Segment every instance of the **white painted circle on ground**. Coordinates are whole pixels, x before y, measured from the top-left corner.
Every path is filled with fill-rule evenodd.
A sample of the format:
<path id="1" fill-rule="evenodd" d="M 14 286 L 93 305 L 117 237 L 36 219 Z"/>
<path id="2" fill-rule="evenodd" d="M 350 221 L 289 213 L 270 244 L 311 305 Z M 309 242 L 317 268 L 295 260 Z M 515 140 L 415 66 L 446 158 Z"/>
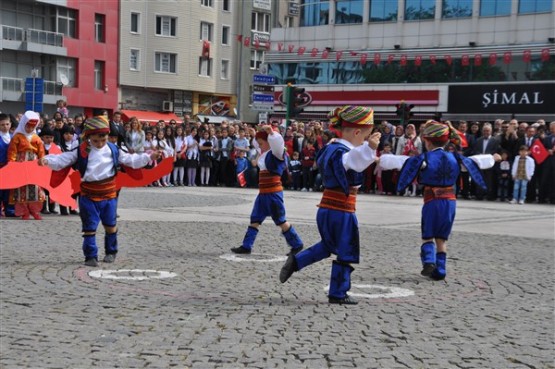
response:
<path id="1" fill-rule="evenodd" d="M 89 272 L 88 275 L 93 278 L 107 279 L 118 280 L 135 280 L 160 279 L 172 278 L 178 275 L 176 273 L 165 271 L 148 270 L 132 269 L 121 269 L 119 270 L 94 270 Z"/>
<path id="2" fill-rule="evenodd" d="M 362 298 L 396 298 L 412 296 L 416 293 L 415 292 L 406 288 L 394 287 L 378 285 L 356 284 L 352 284 L 351 286 L 358 289 L 364 289 L 375 290 L 371 293 L 364 293 L 348 292 L 349 296 L 357 297 Z M 323 288 L 327 291 L 329 290 L 329 285 Z"/>
<path id="3" fill-rule="evenodd" d="M 230 261 L 239 262 L 260 262 L 264 263 L 277 262 L 282 262 L 286 260 L 288 256 L 279 256 L 268 254 L 262 254 L 254 253 L 252 254 L 225 254 L 220 256 L 222 259 Z"/>

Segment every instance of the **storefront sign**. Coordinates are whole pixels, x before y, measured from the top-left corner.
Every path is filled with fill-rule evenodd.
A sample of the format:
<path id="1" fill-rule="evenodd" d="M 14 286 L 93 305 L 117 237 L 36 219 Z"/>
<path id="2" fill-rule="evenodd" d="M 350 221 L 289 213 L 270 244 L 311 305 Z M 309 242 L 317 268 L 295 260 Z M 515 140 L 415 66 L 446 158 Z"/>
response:
<path id="1" fill-rule="evenodd" d="M 253 0 L 253 8 L 254 8 L 271 11 L 271 0 Z"/>
<path id="2" fill-rule="evenodd" d="M 492 85 L 486 84 L 481 85 L 449 86 L 449 92 L 448 109 L 449 113 L 506 113 L 535 114 L 555 113 L 555 84 L 500 84 Z"/>
<path id="3" fill-rule="evenodd" d="M 288 10 L 288 14 L 291 16 L 298 16 L 300 12 L 300 8 L 298 3 L 292 2 L 291 2 L 287 5 L 289 5 Z"/>

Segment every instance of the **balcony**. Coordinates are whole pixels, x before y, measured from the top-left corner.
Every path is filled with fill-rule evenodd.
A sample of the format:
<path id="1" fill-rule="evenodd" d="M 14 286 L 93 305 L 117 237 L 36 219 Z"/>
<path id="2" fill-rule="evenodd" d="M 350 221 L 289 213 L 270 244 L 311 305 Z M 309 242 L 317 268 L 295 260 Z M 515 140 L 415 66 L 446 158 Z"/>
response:
<path id="1" fill-rule="evenodd" d="M 4 48 L 6 49 L 17 50 L 40 53 L 61 56 L 67 56 L 67 51 L 63 46 L 63 41 L 64 35 L 60 33 L 34 29 L 27 29 L 2 25 L 0 43 L 0 50 Z"/>
<path id="2" fill-rule="evenodd" d="M 1 77 L 0 101 L 24 101 L 25 83 L 25 79 L 17 78 Z M 62 94 L 62 84 L 54 81 L 44 80 L 43 101 L 46 104 L 55 104 L 56 101 L 65 97 Z"/>

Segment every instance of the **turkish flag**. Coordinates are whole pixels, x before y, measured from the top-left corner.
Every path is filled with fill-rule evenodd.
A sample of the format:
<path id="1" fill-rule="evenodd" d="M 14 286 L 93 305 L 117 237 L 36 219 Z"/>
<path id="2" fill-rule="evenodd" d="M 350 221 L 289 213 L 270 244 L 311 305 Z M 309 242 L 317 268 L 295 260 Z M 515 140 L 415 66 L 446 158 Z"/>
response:
<path id="1" fill-rule="evenodd" d="M 477 66 L 481 66 L 482 64 L 482 55 L 480 54 L 475 54 L 474 59 L 474 65 Z"/>
<path id="2" fill-rule="evenodd" d="M 496 53 L 492 53 L 491 55 L 490 53 L 489 60 L 489 65 L 492 66 L 496 64 L 497 60 L 497 55 Z"/>
<path id="3" fill-rule="evenodd" d="M 257 49 L 260 47 L 260 43 L 259 39 L 255 39 L 257 40 L 254 40 L 254 44 L 256 50 Z"/>
<path id="4" fill-rule="evenodd" d="M 359 54 L 357 52 L 351 51 L 350 50 L 350 55 L 352 56 L 356 56 Z"/>
<path id="5" fill-rule="evenodd" d="M 360 62 L 363 67 L 366 64 L 368 55 L 365 53 L 361 55 Z"/>
<path id="6" fill-rule="evenodd" d="M 245 171 L 243 171 L 238 174 L 237 175 L 237 180 L 240 187 L 246 187 L 247 184 L 245 176 Z"/>
<path id="7" fill-rule="evenodd" d="M 292 53 L 294 51 L 295 45 L 288 45 L 288 49 L 289 53 Z"/>
<path id="8" fill-rule="evenodd" d="M 311 57 L 316 57 L 318 53 L 318 49 L 317 48 L 313 48 L 311 51 Z"/>
<path id="9" fill-rule="evenodd" d="M 339 61 L 341 58 L 343 54 L 343 52 L 341 51 L 337 51 L 336 54 L 336 61 Z"/>
<path id="10" fill-rule="evenodd" d="M 250 46 L 251 38 L 249 37 L 245 37 L 244 40 L 243 44 L 247 47 Z"/>
<path id="11" fill-rule="evenodd" d="M 329 54 L 329 53 L 328 49 L 326 49 L 322 51 L 322 57 L 323 59 L 327 59 Z"/>
<path id="12" fill-rule="evenodd" d="M 298 55 L 303 55 L 306 49 L 306 47 L 302 46 L 301 48 L 300 46 L 297 52 Z"/>
<path id="13" fill-rule="evenodd" d="M 541 141 L 540 139 L 536 139 L 532 145 L 533 146 L 530 146 L 531 155 L 535 160 L 538 165 L 545 161 L 549 155 L 549 154 L 545 147 Z"/>
<path id="14" fill-rule="evenodd" d="M 469 61 L 469 56 L 467 55 L 462 55 L 461 61 L 461 65 L 464 66 L 469 66 L 470 62 Z"/>
<path id="15" fill-rule="evenodd" d="M 415 63 L 414 61 L 415 66 L 420 67 L 422 63 L 422 56 L 418 55 L 415 58 Z"/>
<path id="16" fill-rule="evenodd" d="M 278 45 L 278 51 L 282 51 L 284 46 L 285 45 L 281 42 L 279 42 Z"/>
<path id="17" fill-rule="evenodd" d="M 525 50 L 523 53 L 523 60 L 525 63 L 529 63 L 531 60 L 531 51 L 529 50 Z"/>
<path id="18" fill-rule="evenodd" d="M 381 60 L 381 54 L 379 53 L 374 53 L 373 61 L 376 65 L 380 64 Z"/>
<path id="19" fill-rule="evenodd" d="M 503 58 L 504 65 L 505 64 L 510 64 L 512 60 L 512 53 L 510 52 L 505 52 Z"/>
<path id="20" fill-rule="evenodd" d="M 452 63 L 452 56 L 450 55 L 445 55 L 445 57 L 444 57 L 446 62 L 450 67 Z"/>
<path id="21" fill-rule="evenodd" d="M 243 36 L 241 35 L 237 35 L 236 38 L 238 42 L 242 42 L 243 38 Z"/>
<path id="22" fill-rule="evenodd" d="M 395 55 L 388 55 L 387 63 L 390 64 L 394 61 L 395 57 Z"/>
<path id="23" fill-rule="evenodd" d="M 404 53 L 402 56 L 401 54 L 400 61 L 400 66 L 406 66 L 407 62 L 407 57 Z"/>
<path id="24" fill-rule="evenodd" d="M 271 50 L 271 43 L 272 42 L 268 41 L 266 43 L 266 48 L 267 50 Z"/>
<path id="25" fill-rule="evenodd" d="M 541 61 L 544 62 L 549 61 L 550 57 L 550 52 L 548 48 L 543 48 L 541 52 Z"/>
<path id="26" fill-rule="evenodd" d="M 438 58 L 434 55 L 430 55 L 430 61 L 434 66 L 436 63 L 436 59 Z"/>

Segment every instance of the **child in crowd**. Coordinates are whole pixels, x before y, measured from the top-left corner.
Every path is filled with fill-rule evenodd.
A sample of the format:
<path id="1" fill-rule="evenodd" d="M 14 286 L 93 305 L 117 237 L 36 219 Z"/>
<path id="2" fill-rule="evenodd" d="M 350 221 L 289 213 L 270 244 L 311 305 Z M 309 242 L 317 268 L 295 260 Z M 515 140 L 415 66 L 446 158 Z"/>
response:
<path id="1" fill-rule="evenodd" d="M 247 183 L 246 184 L 246 180 L 245 171 L 247 170 L 248 166 L 248 161 L 246 158 L 246 152 L 244 151 L 237 151 L 236 154 L 234 161 L 235 159 L 235 164 L 237 179 L 238 186 L 243 187 L 245 187 Z"/>
<path id="2" fill-rule="evenodd" d="M 394 183 L 393 182 L 393 178 L 394 170 L 387 170 L 382 168 L 381 171 L 382 194 L 388 195 L 392 195 L 395 191 Z M 380 159 L 381 161 L 381 157 L 389 155 L 393 155 L 392 150 L 392 146 L 388 143 L 384 143 L 382 153 L 381 151 Z"/>
<path id="3" fill-rule="evenodd" d="M 500 156 L 501 154 L 501 161 L 496 163 L 494 167 L 497 175 L 497 180 L 498 192 L 497 197 L 503 202 L 508 198 L 509 192 L 509 186 L 511 178 L 511 165 L 509 159 L 509 154 L 507 150 L 502 150 Z"/>
<path id="4" fill-rule="evenodd" d="M 421 274 L 436 280 L 443 280 L 446 276 L 446 256 L 447 242 L 455 219 L 456 201 L 454 186 L 459 176 L 461 164 L 465 166 L 473 180 L 482 188 L 486 188 L 480 169 L 491 168 L 499 157 L 490 155 L 477 155 L 467 158 L 456 152 L 450 153 L 443 149 L 450 140 L 456 144 L 460 144 L 460 138 L 456 130 L 450 125 L 434 121 L 428 121 L 423 128 L 422 133 L 426 152 L 413 157 L 401 156 L 390 156 L 390 163 L 386 163 L 382 157 L 380 165 L 388 165 L 395 161 L 402 166 L 397 187 L 397 191 L 402 191 L 418 177 L 418 181 L 423 187 L 424 204 L 422 209 L 421 226 L 422 233 L 421 260 L 423 268 Z"/>
<path id="5" fill-rule="evenodd" d="M 212 154 L 213 144 L 210 138 L 210 131 L 206 130 L 202 132 L 202 137 L 199 142 L 199 152 L 200 178 L 201 186 L 207 186 L 210 182 L 210 173 L 212 165 Z"/>
<path id="6" fill-rule="evenodd" d="M 165 138 L 164 130 L 158 130 L 156 138 L 153 143 L 155 150 L 162 153 L 158 158 L 157 164 L 164 158 L 169 157 L 173 155 L 173 151 L 166 141 Z M 169 183 L 167 180 L 167 175 L 156 182 L 156 186 L 168 187 Z"/>
<path id="7" fill-rule="evenodd" d="M 305 146 L 302 150 L 302 158 L 301 162 L 302 166 L 303 188 L 302 191 L 313 191 L 314 184 L 313 171 L 314 164 L 315 160 L 316 152 L 314 145 L 314 139 L 305 141 Z"/>
<path id="8" fill-rule="evenodd" d="M 45 149 L 45 155 L 49 154 L 52 147 L 57 146 L 54 142 L 54 133 L 47 123 L 42 129 L 39 135 L 43 142 Z M 51 201 L 49 191 L 45 190 L 45 202 L 43 203 L 43 207 L 41 211 L 42 214 L 59 214 L 55 209 L 56 203 Z M 58 147 L 59 151 L 62 149 Z"/>
<path id="9" fill-rule="evenodd" d="M 416 197 L 417 191 L 418 182 L 417 178 L 414 178 L 414 179 L 410 185 L 405 189 L 404 196 Z M 413 157 L 418 155 L 418 150 L 414 149 L 409 152 L 409 157 Z M 450 152 L 454 152 L 455 151 L 447 150 Z"/>
<path id="10" fill-rule="evenodd" d="M 62 114 L 62 116 L 66 118 L 69 117 L 69 111 L 67 107 L 67 103 L 65 100 L 61 99 L 59 100 L 57 100 L 56 105 L 57 107 L 56 111 Z"/>
<path id="11" fill-rule="evenodd" d="M 231 249 L 232 252 L 239 254 L 250 254 L 260 227 L 266 217 L 270 216 L 276 225 L 281 228 L 282 233 L 291 249 L 290 255 L 296 253 L 302 249 L 303 244 L 295 229 L 286 219 L 281 178 L 286 166 L 285 160 L 285 153 L 283 137 L 269 125 L 265 125 L 256 134 L 255 138 L 261 154 L 258 158 L 259 176 L 259 193 L 255 200 L 252 212 L 250 218 L 250 224 L 244 237 L 242 245 Z"/>
<path id="12" fill-rule="evenodd" d="M 186 150 L 187 160 L 186 165 L 187 171 L 188 186 L 196 186 L 196 177 L 197 169 L 199 165 L 199 144 L 196 138 L 197 132 L 197 128 L 192 128 L 189 135 L 186 138 L 187 152 Z"/>
<path id="13" fill-rule="evenodd" d="M 301 161 L 299 159 L 299 152 L 294 152 L 291 160 L 289 163 L 289 172 L 291 173 L 292 179 L 292 186 L 293 190 L 300 190 L 302 187 L 302 179 L 301 175 L 302 167 Z"/>
<path id="14" fill-rule="evenodd" d="M 333 304 L 358 304 L 348 293 L 351 286 L 351 274 L 354 269 L 351 264 L 359 262 L 360 247 L 357 217 L 355 213 L 356 194 L 363 181 L 363 171 L 375 160 L 381 134 L 379 132 L 371 134 L 373 126 L 373 109 L 360 106 L 346 106 L 332 110 L 328 116 L 332 125 L 341 132 L 341 137 L 323 148 L 318 157 L 317 162 L 323 178 L 324 191 L 317 214 L 317 223 L 321 241 L 309 248 L 297 254 L 290 254 L 280 273 L 279 278 L 282 283 L 286 282 L 293 273 L 328 257 L 332 254 L 337 256 L 332 265 L 328 301 Z"/>
<path id="15" fill-rule="evenodd" d="M 75 131 L 73 127 L 65 124 L 61 131 L 62 139 L 60 147 L 62 152 L 68 152 L 77 149 L 78 145 L 78 141 L 74 141 L 74 135 Z M 71 209 L 67 209 L 69 208 L 60 204 L 60 215 L 65 216 L 70 214 L 74 215 L 78 215 L 78 211 Z M 77 169 L 76 166 L 73 166 L 73 169 Z"/>
<path id="16" fill-rule="evenodd" d="M 519 147 L 519 155 L 514 160 L 511 173 L 514 182 L 513 197 L 510 203 L 513 204 L 524 204 L 526 197 L 528 183 L 534 174 L 535 168 L 535 163 L 533 158 L 528 155 L 528 148 L 525 144 Z"/>
<path id="17" fill-rule="evenodd" d="M 11 140 L 11 136 L 10 132 L 11 124 L 9 116 L 6 114 L 0 113 L 0 168 L 4 167 L 8 162 L 8 156 L 7 158 L 8 148 Z M 0 190 L 0 214 L 2 206 L 4 210 L 4 216 L 9 217 L 15 217 L 15 213 L 14 206 L 9 203 L 9 198 L 10 190 Z"/>
<path id="18" fill-rule="evenodd" d="M 40 119 L 39 115 L 32 111 L 27 111 L 22 117 L 8 147 L 7 157 L 8 161 L 17 162 L 40 160 L 45 154 L 44 144 L 40 138 L 36 133 L 36 127 Z M 29 220 L 31 215 L 37 220 L 41 220 L 40 212 L 42 208 L 45 197 L 43 189 L 33 184 L 29 184 L 10 191 L 10 203 L 15 203 L 15 215 L 20 216 L 24 220 Z"/>
<path id="19" fill-rule="evenodd" d="M 106 231 L 104 242 L 105 250 L 104 262 L 109 263 L 114 262 L 118 251 L 116 219 L 117 206 L 116 189 L 116 181 L 117 167 L 120 163 L 135 168 L 142 168 L 151 160 L 156 160 L 160 153 L 156 151 L 151 154 L 128 154 L 119 149 L 116 145 L 108 142 L 109 122 L 103 115 L 85 120 L 83 134 L 83 140 L 78 149 L 57 155 L 49 155 L 39 160 L 39 165 L 45 165 L 50 167 L 54 170 L 60 170 L 76 163 L 82 178 L 79 201 L 81 216 L 83 236 L 83 250 L 85 258 L 85 265 L 94 267 L 98 266 L 98 248 L 96 242 L 96 229 L 101 221 Z"/>
<path id="20" fill-rule="evenodd" d="M 175 186 L 184 186 L 184 179 L 186 160 L 186 151 L 187 147 L 186 142 L 186 137 L 182 126 L 177 126 L 176 130 L 175 139 L 175 158 L 173 174 L 173 178 Z"/>

